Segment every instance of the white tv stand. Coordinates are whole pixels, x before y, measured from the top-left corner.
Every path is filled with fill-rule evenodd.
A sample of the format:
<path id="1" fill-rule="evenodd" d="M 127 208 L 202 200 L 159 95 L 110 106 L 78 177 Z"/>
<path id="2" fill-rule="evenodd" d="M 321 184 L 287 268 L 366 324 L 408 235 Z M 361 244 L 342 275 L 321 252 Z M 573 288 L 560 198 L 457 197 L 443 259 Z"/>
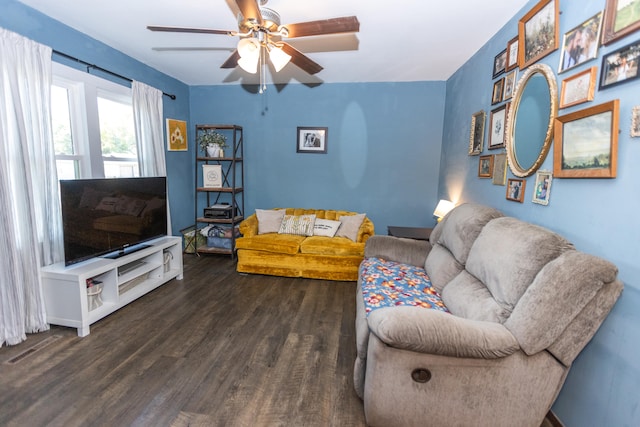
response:
<path id="1" fill-rule="evenodd" d="M 90 333 L 90 325 L 101 319 L 154 289 L 173 279 L 182 280 L 183 276 L 182 247 L 182 238 L 173 236 L 167 236 L 145 243 L 150 246 L 115 259 L 95 258 L 73 265 L 65 266 L 63 262 L 41 268 L 44 296 L 48 323 L 77 328 L 79 337 L 84 337 Z M 88 298 L 95 298 L 87 295 L 87 279 L 99 280 L 102 286 L 101 305 L 91 310 Z M 168 253 L 169 263 L 165 265 L 165 253 Z M 136 267 L 128 269 L 132 265 Z"/>

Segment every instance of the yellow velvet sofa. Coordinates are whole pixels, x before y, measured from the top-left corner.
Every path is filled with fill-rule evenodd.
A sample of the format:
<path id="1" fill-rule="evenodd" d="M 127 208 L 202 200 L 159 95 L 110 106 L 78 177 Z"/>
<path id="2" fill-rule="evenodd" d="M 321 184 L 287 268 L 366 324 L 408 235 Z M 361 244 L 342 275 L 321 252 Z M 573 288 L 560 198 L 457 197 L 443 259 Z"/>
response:
<path id="1" fill-rule="evenodd" d="M 358 268 L 364 257 L 365 241 L 374 234 L 374 224 L 369 218 L 365 217 L 358 231 L 356 242 L 345 237 L 305 236 L 274 233 L 258 234 L 258 219 L 255 213 L 243 220 L 239 227 L 242 237 L 236 239 L 237 259 L 237 272 L 292 277 L 299 277 L 343 281 L 356 281 L 358 277 Z M 355 212 L 291 208 L 285 208 L 286 215 L 306 215 L 315 214 L 317 219 L 338 220 L 342 216 L 355 215 Z"/>

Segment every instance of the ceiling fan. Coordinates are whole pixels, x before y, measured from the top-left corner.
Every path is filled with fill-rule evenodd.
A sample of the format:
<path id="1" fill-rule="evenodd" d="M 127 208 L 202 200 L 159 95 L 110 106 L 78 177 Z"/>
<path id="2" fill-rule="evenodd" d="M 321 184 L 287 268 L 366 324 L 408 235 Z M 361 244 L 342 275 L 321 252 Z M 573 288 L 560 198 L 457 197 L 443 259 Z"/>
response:
<path id="1" fill-rule="evenodd" d="M 359 32 L 359 22 L 356 16 L 352 16 L 281 25 L 280 15 L 272 9 L 264 7 L 268 0 L 260 0 L 260 6 L 257 0 L 234 0 L 240 11 L 238 18 L 238 31 L 197 28 L 169 27 L 165 26 L 146 26 L 150 31 L 216 34 L 240 37 L 237 48 L 227 60 L 222 64 L 220 68 L 234 68 L 239 65 L 247 72 L 256 73 L 260 64 L 261 76 L 261 83 L 263 79 L 266 52 L 277 73 L 288 63 L 291 62 L 309 74 L 317 74 L 323 67 L 295 48 L 280 39 L 354 32 Z"/>

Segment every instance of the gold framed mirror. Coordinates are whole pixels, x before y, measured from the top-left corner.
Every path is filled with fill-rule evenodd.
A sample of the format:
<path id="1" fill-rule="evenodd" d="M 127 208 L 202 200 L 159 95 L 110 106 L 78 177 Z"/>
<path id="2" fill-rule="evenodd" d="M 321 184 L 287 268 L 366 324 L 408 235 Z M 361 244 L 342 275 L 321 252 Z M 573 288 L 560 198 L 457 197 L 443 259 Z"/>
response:
<path id="1" fill-rule="evenodd" d="M 535 173 L 543 163 L 549 151 L 552 141 L 554 120 L 557 114 L 558 100 L 556 77 L 552 69 L 547 64 L 534 64 L 527 69 L 519 80 L 515 89 L 509 115 L 506 124 L 506 148 L 509 167 L 514 175 L 520 177 L 527 177 Z"/>

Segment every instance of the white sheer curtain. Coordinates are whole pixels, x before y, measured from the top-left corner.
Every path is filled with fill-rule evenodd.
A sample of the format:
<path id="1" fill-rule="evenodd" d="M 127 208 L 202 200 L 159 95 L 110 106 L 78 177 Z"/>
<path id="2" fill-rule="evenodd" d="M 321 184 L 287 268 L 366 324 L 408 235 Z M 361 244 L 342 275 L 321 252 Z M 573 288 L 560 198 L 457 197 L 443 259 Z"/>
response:
<path id="1" fill-rule="evenodd" d="M 51 65 L 51 48 L 41 45 L 12 32 L 0 28 L 0 309 L 0 346 L 16 344 L 26 339 L 26 333 L 48 330 L 40 276 L 40 267 L 59 261 L 62 254 L 62 227 L 59 209 L 58 185 L 50 117 Z"/>
<path id="2" fill-rule="evenodd" d="M 139 167 L 141 176 L 166 176 L 166 168 L 164 146 L 163 123 L 163 95 L 162 91 L 137 81 L 132 81 L 132 99 Z M 171 224 L 169 211 L 167 207 L 168 228 L 167 233 L 171 235 Z"/>
<path id="3" fill-rule="evenodd" d="M 132 86 L 132 98 L 135 128 L 137 147 L 138 151 L 140 174 L 142 176 L 166 176 L 166 169 L 164 149 L 163 122 L 163 108 L 162 91 L 156 89 L 141 82 L 133 81 Z"/>

